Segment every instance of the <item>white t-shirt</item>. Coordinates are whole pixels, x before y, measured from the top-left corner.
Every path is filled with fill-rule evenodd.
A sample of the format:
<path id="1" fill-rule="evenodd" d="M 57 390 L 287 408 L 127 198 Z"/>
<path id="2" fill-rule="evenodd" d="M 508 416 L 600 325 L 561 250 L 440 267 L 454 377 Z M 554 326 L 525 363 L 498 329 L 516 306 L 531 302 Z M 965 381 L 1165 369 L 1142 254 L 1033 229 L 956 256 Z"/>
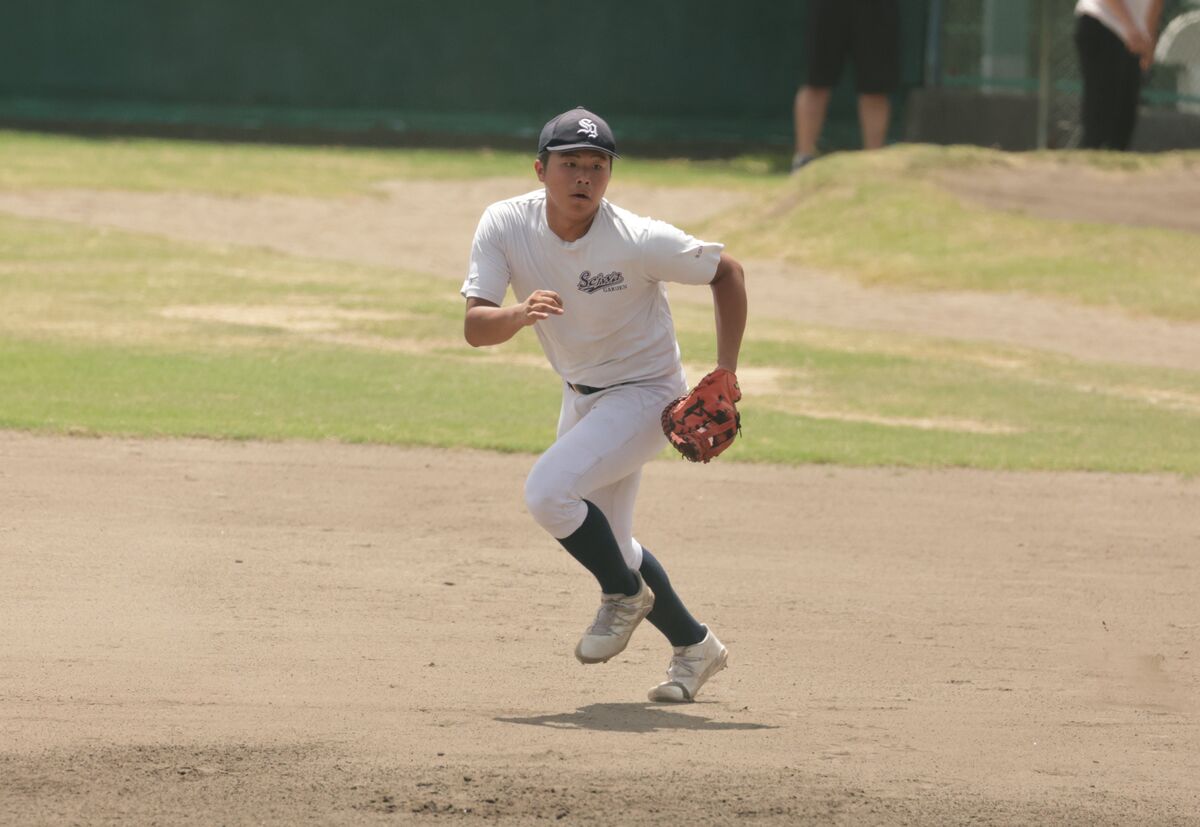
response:
<path id="1" fill-rule="evenodd" d="M 1127 34 L 1119 20 L 1110 10 L 1107 3 L 1102 0 L 1078 0 L 1075 9 L 1075 16 L 1087 15 L 1097 19 L 1119 37 L 1123 37 Z M 1153 0 L 1114 0 L 1125 5 L 1134 21 L 1145 35 L 1149 36 L 1147 25 L 1149 11 Z"/>
<path id="2" fill-rule="evenodd" d="M 604 200 L 587 234 L 574 242 L 564 241 L 549 228 L 545 216 L 545 189 L 494 203 L 485 210 L 476 232 L 462 294 L 501 304 L 510 283 L 519 302 L 538 289 L 554 290 L 562 299 L 564 315 L 552 316 L 533 325 L 551 366 L 568 382 L 598 387 L 667 376 L 682 370 L 664 281 L 707 285 L 714 278 L 723 244 L 700 241 L 667 223 L 633 214 Z"/>

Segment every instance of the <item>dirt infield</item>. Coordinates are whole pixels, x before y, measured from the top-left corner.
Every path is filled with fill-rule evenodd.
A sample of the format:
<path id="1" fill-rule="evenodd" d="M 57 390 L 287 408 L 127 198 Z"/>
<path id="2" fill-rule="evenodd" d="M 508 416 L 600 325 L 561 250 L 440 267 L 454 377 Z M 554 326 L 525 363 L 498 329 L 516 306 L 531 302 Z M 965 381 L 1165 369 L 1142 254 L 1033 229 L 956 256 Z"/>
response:
<path id="1" fill-rule="evenodd" d="M 642 539 L 675 569 L 678 587 L 731 646 L 731 664 L 694 706 L 659 708 L 643 701 L 670 652 L 651 627 L 638 632 L 627 654 L 605 666 L 583 667 L 570 654 L 596 599 L 586 577 L 523 513 L 518 491 L 532 457 L 331 445 L 65 439 L 0 434 L 0 665 L 0 821 L 7 823 L 380 823 L 424 818 L 581 823 L 728 823 L 736 817 L 763 823 L 1194 823 L 1200 808 L 1200 660 L 1196 651 L 1200 483 L 1167 478 L 1048 474 L 935 473 L 652 463 L 641 500 Z M 712 510 L 704 492 L 676 500 L 672 487 L 702 477 L 740 492 L 737 508 Z"/>

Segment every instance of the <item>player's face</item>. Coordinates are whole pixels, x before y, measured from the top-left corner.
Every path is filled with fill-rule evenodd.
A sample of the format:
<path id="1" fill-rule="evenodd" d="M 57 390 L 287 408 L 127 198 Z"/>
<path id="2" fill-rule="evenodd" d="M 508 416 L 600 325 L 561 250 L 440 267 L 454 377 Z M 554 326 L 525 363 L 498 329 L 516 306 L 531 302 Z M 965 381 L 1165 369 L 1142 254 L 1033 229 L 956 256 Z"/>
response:
<path id="1" fill-rule="evenodd" d="M 538 161 L 535 165 L 539 180 L 545 184 L 548 200 L 553 209 L 568 219 L 586 219 L 596 212 L 606 191 L 612 172 L 611 157 L 601 152 L 585 150 L 581 151 L 551 152 L 545 167 Z"/>

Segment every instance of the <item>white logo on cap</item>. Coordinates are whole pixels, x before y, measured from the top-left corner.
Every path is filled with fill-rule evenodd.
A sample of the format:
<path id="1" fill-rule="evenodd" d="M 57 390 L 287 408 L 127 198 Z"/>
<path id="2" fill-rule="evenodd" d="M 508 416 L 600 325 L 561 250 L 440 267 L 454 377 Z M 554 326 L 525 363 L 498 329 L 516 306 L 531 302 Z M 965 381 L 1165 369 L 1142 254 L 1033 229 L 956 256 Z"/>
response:
<path id="1" fill-rule="evenodd" d="M 577 131 L 584 134 L 588 137 L 594 139 L 598 137 L 598 128 L 594 121 L 588 118 L 584 118 L 579 121 L 579 128 Z"/>

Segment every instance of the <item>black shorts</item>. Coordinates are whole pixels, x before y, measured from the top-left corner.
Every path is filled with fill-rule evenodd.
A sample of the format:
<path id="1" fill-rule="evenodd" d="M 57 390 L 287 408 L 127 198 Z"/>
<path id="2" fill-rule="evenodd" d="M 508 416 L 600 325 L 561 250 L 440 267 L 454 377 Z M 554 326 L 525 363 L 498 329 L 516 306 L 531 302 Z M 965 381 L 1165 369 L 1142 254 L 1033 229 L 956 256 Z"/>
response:
<path id="1" fill-rule="evenodd" d="M 808 85 L 818 87 L 835 87 L 839 81 L 847 56 L 852 56 L 855 65 L 856 87 L 859 94 L 892 94 L 899 87 L 899 32 L 900 18 L 897 0 L 810 0 L 810 16 L 808 34 Z"/>

